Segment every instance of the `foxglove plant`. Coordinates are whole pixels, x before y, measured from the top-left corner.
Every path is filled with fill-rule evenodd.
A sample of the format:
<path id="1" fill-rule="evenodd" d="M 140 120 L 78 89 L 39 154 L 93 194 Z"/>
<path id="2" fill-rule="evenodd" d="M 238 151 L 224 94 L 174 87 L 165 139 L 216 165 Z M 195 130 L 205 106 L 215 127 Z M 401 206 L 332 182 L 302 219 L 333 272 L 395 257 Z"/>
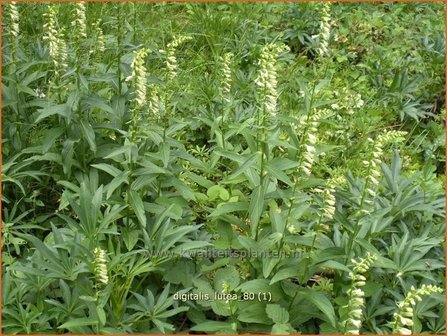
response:
<path id="1" fill-rule="evenodd" d="M 147 72 L 145 64 L 145 57 L 149 54 L 149 50 L 145 48 L 142 48 L 134 52 L 133 59 L 131 64 L 132 74 L 126 78 L 126 81 L 133 81 L 133 85 L 135 90 L 135 95 L 134 100 L 138 108 L 143 108 L 147 103 L 147 96 L 146 98 L 147 90 Z"/>

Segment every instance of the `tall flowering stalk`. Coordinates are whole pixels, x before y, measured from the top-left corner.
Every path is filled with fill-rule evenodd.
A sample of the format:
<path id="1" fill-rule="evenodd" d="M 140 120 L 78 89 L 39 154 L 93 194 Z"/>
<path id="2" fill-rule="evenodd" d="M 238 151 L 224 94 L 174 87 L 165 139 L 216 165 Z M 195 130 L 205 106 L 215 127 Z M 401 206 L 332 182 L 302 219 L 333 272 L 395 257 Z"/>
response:
<path id="1" fill-rule="evenodd" d="M 133 99 L 134 105 L 132 109 L 131 123 L 130 132 L 130 137 L 133 141 L 137 138 L 137 134 L 139 129 L 139 125 L 141 121 L 141 117 L 139 112 L 147 105 L 147 72 L 145 64 L 145 57 L 149 54 L 149 50 L 145 48 L 141 48 L 141 49 L 134 51 L 134 56 L 131 64 L 132 72 L 130 76 L 126 78 L 126 81 L 132 81 L 135 92 L 135 95 Z"/>
<path id="2" fill-rule="evenodd" d="M 348 304 L 342 308 L 346 310 L 345 318 L 341 321 L 344 328 L 344 334 L 352 334 L 359 335 L 362 322 L 362 318 L 363 314 L 362 309 L 365 305 L 364 296 L 365 295 L 361 287 L 365 286 L 366 282 L 366 278 L 364 275 L 369 269 L 374 261 L 377 260 L 377 256 L 368 253 L 366 257 L 362 259 L 351 259 L 354 266 L 352 272 L 349 273 L 349 277 L 352 282 L 351 288 L 347 291 L 348 297 Z"/>
<path id="3" fill-rule="evenodd" d="M 407 132 L 401 131 L 386 131 L 378 135 L 375 141 L 371 138 L 368 138 L 368 141 L 371 145 L 371 150 L 372 156 L 370 160 L 364 160 L 363 163 L 366 169 L 367 173 L 367 181 L 365 186 L 367 194 L 373 198 L 377 197 L 376 196 L 376 190 L 379 184 L 379 179 L 381 175 L 380 167 L 381 159 L 383 156 L 384 148 L 387 144 L 399 142 L 405 139 Z M 373 204 L 373 199 L 369 199 L 364 201 L 369 204 Z"/>
<path id="4" fill-rule="evenodd" d="M 262 48 L 260 56 L 258 60 L 258 71 L 255 83 L 258 87 L 258 92 L 260 105 L 258 109 L 258 140 L 257 145 L 261 152 L 260 174 L 259 172 L 260 182 L 257 188 L 254 192 L 261 193 L 263 192 L 265 176 L 266 178 L 265 164 L 268 160 L 269 149 L 268 151 L 267 135 L 268 119 L 272 120 L 276 116 L 278 95 L 277 88 L 277 58 L 279 53 L 288 49 L 288 47 L 284 45 L 280 45 L 269 43 Z M 259 232 L 259 227 L 256 223 L 252 223 L 252 232 L 255 232 L 255 238 L 257 239 Z"/>
<path id="5" fill-rule="evenodd" d="M 19 28 L 19 15 L 17 7 L 17 2 L 13 1 L 9 3 L 9 7 L 10 27 L 10 35 L 11 33 L 13 40 L 17 39 L 20 31 Z"/>
<path id="6" fill-rule="evenodd" d="M 95 278 L 98 284 L 104 286 L 108 284 L 109 280 L 107 269 L 107 264 L 105 251 L 100 248 L 95 248 L 94 251 L 94 261 L 93 259 L 94 272 Z"/>
<path id="7" fill-rule="evenodd" d="M 260 125 L 266 116 L 276 117 L 278 96 L 277 87 L 277 57 L 279 53 L 288 49 L 286 45 L 267 44 L 262 49 L 258 62 L 259 70 L 255 82 L 259 89 L 263 115 L 259 115 L 258 121 Z"/>
<path id="8" fill-rule="evenodd" d="M 130 76 L 126 78 L 126 81 L 132 80 L 135 91 L 135 96 L 134 101 L 138 107 L 142 108 L 146 105 L 147 101 L 147 96 L 146 98 L 147 90 L 147 72 L 145 64 L 145 59 L 149 52 L 148 48 L 142 48 L 134 52 L 133 59 L 131 65 L 132 72 Z"/>
<path id="9" fill-rule="evenodd" d="M 63 32 L 57 27 L 57 10 L 55 4 L 48 4 L 48 11 L 44 15 L 45 23 L 43 27 L 44 32 L 43 39 L 48 42 L 49 48 L 49 53 L 52 59 L 56 69 L 57 74 L 61 71 L 66 70 L 67 66 L 67 50 Z"/>
<path id="10" fill-rule="evenodd" d="M 102 56 L 102 54 L 105 50 L 105 44 L 104 35 L 103 31 L 101 27 L 101 19 L 97 19 L 92 25 L 93 30 L 95 35 L 95 49 L 96 55 L 101 56 Z"/>
<path id="11" fill-rule="evenodd" d="M 371 138 L 368 138 L 368 141 L 372 147 L 371 150 L 372 155 L 370 160 L 364 160 L 363 163 L 366 169 L 367 173 L 366 181 L 365 186 L 365 190 L 367 194 L 374 198 L 376 197 L 376 193 L 375 189 L 379 186 L 379 179 L 381 175 L 380 168 L 381 157 L 383 156 L 383 143 L 380 141 L 375 141 Z M 367 200 L 366 203 L 372 204 L 373 200 Z"/>
<path id="12" fill-rule="evenodd" d="M 305 121 L 301 123 L 307 130 L 304 137 L 303 148 L 303 155 L 301 167 L 302 172 L 306 175 L 310 177 L 315 158 L 315 153 L 316 151 L 315 146 L 317 142 L 318 127 L 321 119 L 325 117 L 330 111 L 328 110 L 322 110 L 318 112 L 313 114 Z"/>
<path id="13" fill-rule="evenodd" d="M 431 295 L 435 293 L 442 293 L 443 289 L 439 287 L 432 285 L 427 285 L 423 284 L 420 288 L 416 289 L 413 285 L 411 288 L 404 299 L 404 300 L 398 303 L 398 310 L 394 313 L 393 317 L 394 317 L 392 325 L 393 325 L 393 334 L 399 334 L 408 335 L 412 334 L 413 318 L 414 313 L 413 309 L 418 301 L 422 301 L 422 297 Z"/>
<path id="14" fill-rule="evenodd" d="M 224 102 L 224 103 L 229 104 L 230 100 L 230 96 L 232 84 L 232 72 L 231 65 L 234 57 L 233 53 L 229 52 L 224 54 L 224 56 L 220 58 L 220 61 L 222 65 L 222 98 Z"/>
<path id="15" fill-rule="evenodd" d="M 385 131 L 378 135 L 375 140 L 368 138 L 368 142 L 370 146 L 369 152 L 372 153 L 369 160 L 364 160 L 363 163 L 366 169 L 366 178 L 363 192 L 360 199 L 359 208 L 357 215 L 358 216 L 353 235 L 350 239 L 347 256 L 347 260 L 349 259 L 355 239 L 360 230 L 361 226 L 359 221 L 360 217 L 370 215 L 371 210 L 364 206 L 365 203 L 372 207 L 374 204 L 374 200 L 377 195 L 377 191 L 380 183 L 379 180 L 381 176 L 380 164 L 384 151 L 385 146 L 391 143 L 396 143 L 405 140 L 405 135 L 408 133 L 401 131 L 396 131 L 392 130 L 390 131 Z M 368 194 L 370 198 L 366 198 Z"/>
<path id="16" fill-rule="evenodd" d="M 232 72 L 231 65 L 234 57 L 233 53 L 225 53 L 223 57 L 220 57 L 221 69 L 222 73 L 221 86 L 221 91 L 222 105 L 223 105 L 221 118 L 220 122 L 221 140 L 223 148 L 225 149 L 225 132 L 224 128 L 225 124 L 225 118 L 228 113 L 230 109 L 231 98 L 232 76 Z"/>
<path id="17" fill-rule="evenodd" d="M 179 46 L 183 43 L 192 39 L 192 37 L 190 36 L 178 36 L 173 39 L 167 46 L 166 55 L 166 66 L 168 71 L 167 74 L 167 81 L 171 81 L 177 76 L 178 72 L 178 64 L 177 59 L 175 54 L 178 47 Z"/>
<path id="18" fill-rule="evenodd" d="M 149 98 L 149 106 L 148 110 L 150 114 L 151 118 L 152 117 L 160 118 L 160 96 L 159 89 L 156 85 L 152 84 L 149 88 L 150 89 Z"/>
<path id="19" fill-rule="evenodd" d="M 76 2 L 75 5 L 74 14 L 74 18 L 72 22 L 72 26 L 74 30 L 74 35 L 76 40 L 79 41 L 83 38 L 87 38 L 87 30 L 86 11 L 85 2 Z"/>
<path id="20" fill-rule="evenodd" d="M 321 14 L 320 24 L 319 39 L 320 44 L 318 50 L 318 55 L 322 56 L 328 53 L 329 49 L 329 44 L 331 25 L 330 20 L 331 22 L 331 16 L 330 12 L 331 8 L 331 4 L 329 1 L 325 1 L 322 5 Z"/>
<path id="21" fill-rule="evenodd" d="M 335 213 L 336 208 L 335 207 L 336 203 L 336 199 L 334 194 L 338 179 L 332 178 L 328 180 L 325 188 L 317 188 L 313 190 L 316 192 L 322 194 L 323 203 L 322 208 L 322 220 L 328 221 L 332 220 Z"/>

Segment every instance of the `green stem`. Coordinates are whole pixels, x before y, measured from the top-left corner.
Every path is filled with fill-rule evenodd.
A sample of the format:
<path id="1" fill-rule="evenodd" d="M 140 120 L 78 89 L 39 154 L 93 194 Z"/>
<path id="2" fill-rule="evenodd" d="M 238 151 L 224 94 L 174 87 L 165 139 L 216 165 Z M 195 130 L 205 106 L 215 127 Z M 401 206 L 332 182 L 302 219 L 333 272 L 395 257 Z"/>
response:
<path id="1" fill-rule="evenodd" d="M 309 126 L 310 128 L 309 122 L 312 112 L 317 84 L 315 81 L 312 90 L 308 110 L 307 112 L 306 125 L 304 129 L 303 136 L 299 139 L 298 150 L 302 148 L 304 137 L 308 132 Z M 293 208 L 295 196 L 298 186 L 299 179 L 296 179 L 292 191 L 292 196 L 290 200 L 290 206 L 289 206 L 283 231 L 283 237 L 290 219 L 291 212 Z M 297 161 L 299 163 L 298 167 L 300 167 L 302 163 L 302 156 L 298 151 L 297 156 L 298 156 Z M 282 238 L 278 247 L 278 251 L 281 250 L 284 244 L 284 240 Z M 328 64 L 326 64 L 324 75 L 324 79 L 326 77 L 328 69 Z"/>
<path id="2" fill-rule="evenodd" d="M 121 4 L 120 2 L 117 6 L 117 24 L 118 28 L 117 41 L 117 66 L 118 86 L 118 96 L 121 96 L 122 93 L 121 72 L 120 62 L 121 58 L 121 33 L 122 35 L 121 29 L 122 31 L 121 22 Z"/>
<path id="3" fill-rule="evenodd" d="M 266 107 L 264 102 L 262 110 L 262 115 L 258 112 L 258 125 L 260 129 L 260 133 L 258 130 L 258 151 L 261 145 L 261 153 L 260 176 L 260 181 L 259 186 L 262 190 L 264 184 L 265 174 L 264 169 L 265 171 L 265 161 L 267 158 L 268 153 L 267 148 L 266 134 L 267 128 Z M 256 228 L 255 239 L 256 241 L 258 238 L 259 232 L 259 222 Z M 264 99 L 266 99 L 267 91 L 266 84 L 264 87 Z"/>
<path id="4" fill-rule="evenodd" d="M 352 252 L 354 241 L 356 238 L 361 228 L 359 224 L 359 220 L 357 220 L 355 224 L 353 235 L 350 240 L 346 257 L 345 263 L 347 263 L 350 258 L 350 256 Z M 366 190 L 368 189 L 369 181 L 368 176 L 370 175 L 371 171 L 371 162 L 368 167 L 366 176 L 367 176 L 362 194 L 361 199 L 359 206 L 359 209 L 362 209 L 366 195 Z"/>

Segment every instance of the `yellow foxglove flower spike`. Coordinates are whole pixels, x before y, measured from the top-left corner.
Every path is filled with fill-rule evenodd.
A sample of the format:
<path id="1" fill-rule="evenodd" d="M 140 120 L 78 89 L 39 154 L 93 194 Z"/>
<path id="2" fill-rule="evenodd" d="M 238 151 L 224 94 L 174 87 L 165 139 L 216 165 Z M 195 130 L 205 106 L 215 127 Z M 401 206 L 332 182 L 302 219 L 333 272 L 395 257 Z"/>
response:
<path id="1" fill-rule="evenodd" d="M 330 20 L 331 22 L 331 17 L 330 13 L 331 7 L 331 2 L 327 1 L 323 3 L 321 13 L 320 29 L 319 36 L 319 42 L 320 44 L 318 50 L 318 54 L 321 56 L 327 54 L 329 50 L 329 44 L 331 25 Z"/>
<path id="2" fill-rule="evenodd" d="M 107 285 L 109 281 L 107 269 L 107 264 L 105 255 L 105 251 L 100 248 L 95 248 L 94 251 L 94 273 L 96 278 L 99 283 L 103 285 Z"/>
<path id="3" fill-rule="evenodd" d="M 78 39 L 87 37 L 86 11 L 85 2 L 76 2 L 75 5 L 74 15 L 74 19 L 72 22 L 72 27 L 74 28 L 75 34 L 75 35 Z"/>
<path id="4" fill-rule="evenodd" d="M 57 28 L 57 23 L 56 19 L 57 13 L 56 9 L 55 4 L 48 4 L 48 11 L 44 15 L 45 22 L 43 27 L 44 29 L 44 33 L 43 40 L 48 41 L 49 49 L 49 53 L 51 57 L 56 68 L 57 73 L 60 69 L 65 70 L 67 67 L 67 55 L 66 44 L 64 40 L 64 33 Z"/>
<path id="5" fill-rule="evenodd" d="M 433 285 L 429 285 L 423 284 L 420 288 L 416 289 L 413 285 L 410 290 L 407 294 L 403 301 L 402 301 L 397 304 L 398 310 L 394 313 L 393 328 L 393 334 L 404 334 L 408 335 L 412 334 L 412 330 L 410 329 L 413 325 L 413 315 L 414 313 L 413 308 L 419 300 L 420 302 L 423 296 L 428 296 L 435 293 L 442 293 L 443 289 L 439 287 Z"/>
<path id="6" fill-rule="evenodd" d="M 363 274 L 367 272 L 372 264 L 378 257 L 369 253 L 368 253 L 366 257 L 361 259 L 352 259 L 351 261 L 354 265 L 353 269 L 348 275 L 352 282 L 351 288 L 347 291 L 349 299 L 348 303 L 345 307 L 348 311 L 344 321 L 342 321 L 345 329 L 345 334 L 352 334 L 356 335 L 360 334 L 360 330 L 362 323 L 362 309 L 365 303 L 364 298 L 365 294 L 361 288 L 366 285 L 366 278 Z"/>
<path id="7" fill-rule="evenodd" d="M 19 33 L 19 15 L 17 7 L 17 2 L 13 1 L 9 3 L 10 25 L 10 32 L 14 37 L 18 37 Z"/>
<path id="8" fill-rule="evenodd" d="M 187 41 L 192 40 L 192 36 L 178 36 L 180 37 L 176 37 L 167 45 L 166 58 L 166 66 L 168 70 L 167 80 L 171 81 L 177 76 L 178 72 L 178 66 L 177 59 L 175 53 L 179 45 Z"/>

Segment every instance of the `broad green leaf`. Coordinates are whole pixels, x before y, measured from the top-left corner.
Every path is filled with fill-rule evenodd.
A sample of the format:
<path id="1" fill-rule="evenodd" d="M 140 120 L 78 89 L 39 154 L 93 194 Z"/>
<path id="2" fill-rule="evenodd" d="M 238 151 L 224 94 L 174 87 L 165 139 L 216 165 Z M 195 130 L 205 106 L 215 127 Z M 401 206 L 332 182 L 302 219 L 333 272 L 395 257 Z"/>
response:
<path id="1" fill-rule="evenodd" d="M 38 111 L 41 112 L 35 122 L 37 123 L 48 117 L 56 114 L 62 116 L 62 117 L 66 117 L 70 116 L 71 112 L 71 111 L 70 107 L 66 104 L 59 104 L 61 105 L 56 105 L 49 107 L 44 108 Z"/>
<path id="2" fill-rule="evenodd" d="M 250 302 L 249 301 L 250 305 L 246 307 L 243 307 L 241 302 L 241 309 L 239 309 L 237 319 L 242 322 L 249 323 L 254 323 L 265 324 L 267 320 L 268 322 L 268 317 L 266 311 L 265 304 L 257 302 Z"/>
<path id="3" fill-rule="evenodd" d="M 146 227 L 146 217 L 144 207 L 142 200 L 140 196 L 136 191 L 130 190 L 129 190 L 128 194 L 128 198 L 129 204 L 134 211 L 137 218 L 140 223 L 143 227 Z"/>
<path id="4" fill-rule="evenodd" d="M 249 207 L 249 204 L 245 202 L 233 202 L 229 203 L 220 203 L 223 204 L 219 206 L 208 216 L 211 217 L 218 217 L 224 214 L 226 214 L 238 211 L 247 211 Z"/>
<path id="5" fill-rule="evenodd" d="M 239 176 L 240 174 L 245 173 L 248 169 L 252 167 L 257 160 L 257 157 L 261 154 L 257 152 L 258 153 L 254 153 L 246 159 L 244 163 L 229 176 L 228 177 L 227 179 L 230 180 L 235 178 Z"/>
<path id="6" fill-rule="evenodd" d="M 289 325 L 289 324 L 275 323 L 272 328 L 271 334 L 280 334 L 278 335 L 290 334 L 291 329 Z"/>
<path id="7" fill-rule="evenodd" d="M 102 163 L 100 164 L 93 164 L 90 166 L 106 172 L 114 177 L 117 177 L 120 173 L 122 174 L 123 172 L 117 168 L 109 164 Z"/>
<path id="8" fill-rule="evenodd" d="M 217 292 L 218 291 L 222 291 L 226 285 L 231 290 L 235 289 L 239 284 L 240 280 L 240 276 L 238 271 L 237 270 L 234 266 L 229 266 L 224 268 L 220 269 L 215 273 L 214 286 Z"/>
<path id="9" fill-rule="evenodd" d="M 258 224 L 263 211 L 264 205 L 264 186 L 258 185 L 253 191 L 251 196 L 251 200 L 249 210 L 249 216 L 251 229 L 251 233 L 252 237 L 256 236 Z"/>
<path id="10" fill-rule="evenodd" d="M 266 307 L 266 312 L 269 318 L 275 323 L 284 324 L 288 322 L 289 320 L 289 314 L 286 309 L 282 307 L 278 304 L 267 304 Z"/>
<path id="11" fill-rule="evenodd" d="M 58 329 L 68 329 L 76 327 L 84 326 L 95 325 L 98 323 L 98 319 L 88 318 L 73 318 L 69 321 L 59 326 Z"/>
<path id="12" fill-rule="evenodd" d="M 81 119 L 80 122 L 81 130 L 83 134 L 89 145 L 90 149 L 94 152 L 96 152 L 95 132 L 94 132 L 93 128 L 90 123 L 89 123 L 85 120 Z"/>
<path id="13" fill-rule="evenodd" d="M 209 333 L 226 334 L 235 334 L 236 332 L 236 324 L 231 322 L 213 321 L 207 321 L 196 325 L 191 328 L 191 330 L 196 331 L 200 331 Z"/>
<path id="14" fill-rule="evenodd" d="M 105 188 L 106 191 L 107 189 L 106 199 L 109 199 L 115 190 L 120 186 L 126 183 L 127 181 L 127 179 L 130 173 L 129 171 L 125 171 L 123 172 L 122 172 L 118 175 L 114 177 L 114 178 Z"/>
<path id="15" fill-rule="evenodd" d="M 323 294 L 309 288 L 305 288 L 298 294 L 306 298 L 310 302 L 316 306 L 324 315 L 329 323 L 334 327 L 336 327 L 336 317 L 333 305 L 327 297 Z"/>

